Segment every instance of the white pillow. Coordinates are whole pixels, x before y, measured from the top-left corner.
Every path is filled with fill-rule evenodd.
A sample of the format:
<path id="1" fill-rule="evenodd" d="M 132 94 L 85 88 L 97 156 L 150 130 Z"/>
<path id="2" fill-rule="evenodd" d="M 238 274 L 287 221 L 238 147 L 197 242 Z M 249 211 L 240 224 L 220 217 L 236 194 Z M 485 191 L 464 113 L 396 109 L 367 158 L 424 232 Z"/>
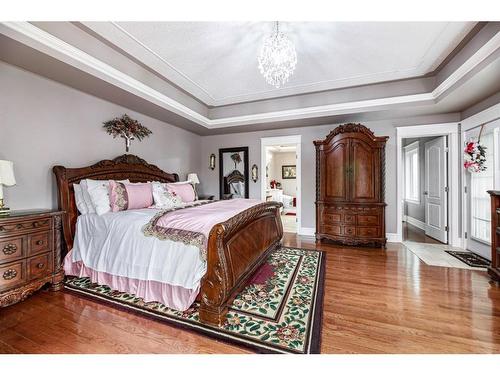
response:
<path id="1" fill-rule="evenodd" d="M 90 197 L 91 203 L 95 211 L 99 215 L 103 215 L 103 214 L 111 211 L 109 195 L 109 180 L 98 180 L 86 179 L 87 187 L 87 191 Z M 128 180 L 122 180 L 117 182 L 126 183 L 131 182 L 127 179 Z"/>
<path id="2" fill-rule="evenodd" d="M 75 202 L 78 210 L 82 215 L 88 213 L 88 210 L 85 202 L 83 198 L 83 194 L 81 186 L 78 184 L 73 184 L 74 191 L 75 197 Z"/>
<path id="3" fill-rule="evenodd" d="M 152 182 L 153 193 L 154 207 L 161 209 L 167 209 L 181 206 L 183 202 L 181 198 L 177 196 L 170 193 L 167 188 L 166 184 L 158 182 Z"/>
<path id="4" fill-rule="evenodd" d="M 91 198 L 88 192 L 88 187 L 87 180 L 81 180 L 79 184 L 82 192 L 83 201 L 87 209 L 87 213 L 96 213 L 94 206 L 93 206 Z"/>

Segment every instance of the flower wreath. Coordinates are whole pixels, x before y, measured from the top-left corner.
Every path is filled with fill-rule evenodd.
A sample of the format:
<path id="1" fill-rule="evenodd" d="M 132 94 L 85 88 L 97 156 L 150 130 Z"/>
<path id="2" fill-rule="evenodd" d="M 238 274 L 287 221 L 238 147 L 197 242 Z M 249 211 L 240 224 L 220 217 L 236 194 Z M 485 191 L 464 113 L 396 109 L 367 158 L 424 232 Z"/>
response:
<path id="1" fill-rule="evenodd" d="M 480 137 L 483 129 L 482 127 L 477 141 L 472 139 L 466 142 L 464 150 L 464 168 L 472 173 L 476 173 L 484 171 L 487 169 L 486 164 L 486 150 L 487 148 L 480 143 Z"/>

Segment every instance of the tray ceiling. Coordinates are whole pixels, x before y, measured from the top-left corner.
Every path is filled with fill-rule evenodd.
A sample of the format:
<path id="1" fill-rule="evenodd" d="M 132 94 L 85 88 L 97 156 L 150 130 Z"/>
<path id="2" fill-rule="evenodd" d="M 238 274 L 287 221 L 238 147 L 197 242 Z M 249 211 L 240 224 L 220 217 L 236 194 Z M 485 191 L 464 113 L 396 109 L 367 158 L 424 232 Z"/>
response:
<path id="1" fill-rule="evenodd" d="M 166 79 L 174 83 L 208 105 L 216 106 L 382 82 L 421 76 L 434 71 L 455 48 L 474 26 L 475 22 L 379 22 L 291 23 L 283 22 L 280 27 L 295 43 L 298 56 L 297 68 L 290 80 L 283 88 L 276 89 L 266 83 L 257 68 L 257 55 L 263 38 L 272 31 L 272 22 L 86 22 L 86 26 L 117 47 L 130 54 Z"/>

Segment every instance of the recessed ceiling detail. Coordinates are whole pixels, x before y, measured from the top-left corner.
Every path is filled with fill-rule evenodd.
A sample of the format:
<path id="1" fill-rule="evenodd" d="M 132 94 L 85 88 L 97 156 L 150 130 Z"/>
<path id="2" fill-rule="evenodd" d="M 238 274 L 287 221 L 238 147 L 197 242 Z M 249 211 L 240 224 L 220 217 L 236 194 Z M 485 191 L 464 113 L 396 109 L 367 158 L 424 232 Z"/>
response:
<path id="1" fill-rule="evenodd" d="M 274 22 L 115 22 L 86 22 L 85 25 L 104 38 L 135 57 L 208 105 L 215 106 L 280 97 L 422 76 L 435 70 L 474 26 L 475 22 L 387 22 L 383 23 L 357 22 L 337 22 L 333 23 L 301 22 L 280 23 L 280 28 L 295 45 L 297 57 L 300 62 L 286 86 L 277 89 L 269 86 L 261 77 L 257 66 L 256 57 L 265 37 L 273 32 Z"/>

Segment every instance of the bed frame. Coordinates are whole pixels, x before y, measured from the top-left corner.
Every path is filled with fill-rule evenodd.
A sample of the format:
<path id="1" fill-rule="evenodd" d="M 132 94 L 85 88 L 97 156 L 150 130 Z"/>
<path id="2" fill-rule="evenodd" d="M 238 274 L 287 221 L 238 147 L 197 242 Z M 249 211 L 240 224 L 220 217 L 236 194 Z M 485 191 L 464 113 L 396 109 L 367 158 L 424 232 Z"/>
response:
<path id="1" fill-rule="evenodd" d="M 236 295 L 271 251 L 279 245 L 283 235 L 283 230 L 279 212 L 282 203 L 274 202 L 264 202 L 246 210 L 226 221 L 214 226 L 209 234 L 207 253 L 207 272 L 201 281 L 199 317 L 201 321 L 208 324 L 220 326 L 224 324 L 229 306 Z M 75 202 L 73 184 L 85 178 L 106 180 L 110 179 L 119 180 L 128 178 L 132 182 L 145 182 L 149 181 L 178 182 L 180 177 L 174 173 L 166 173 L 159 168 L 134 155 L 126 154 L 111 160 L 103 160 L 90 166 L 79 168 L 68 168 L 56 165 L 53 170 L 57 180 L 59 208 L 65 212 L 63 219 L 63 234 L 66 253 L 72 249 L 78 212 Z"/>

